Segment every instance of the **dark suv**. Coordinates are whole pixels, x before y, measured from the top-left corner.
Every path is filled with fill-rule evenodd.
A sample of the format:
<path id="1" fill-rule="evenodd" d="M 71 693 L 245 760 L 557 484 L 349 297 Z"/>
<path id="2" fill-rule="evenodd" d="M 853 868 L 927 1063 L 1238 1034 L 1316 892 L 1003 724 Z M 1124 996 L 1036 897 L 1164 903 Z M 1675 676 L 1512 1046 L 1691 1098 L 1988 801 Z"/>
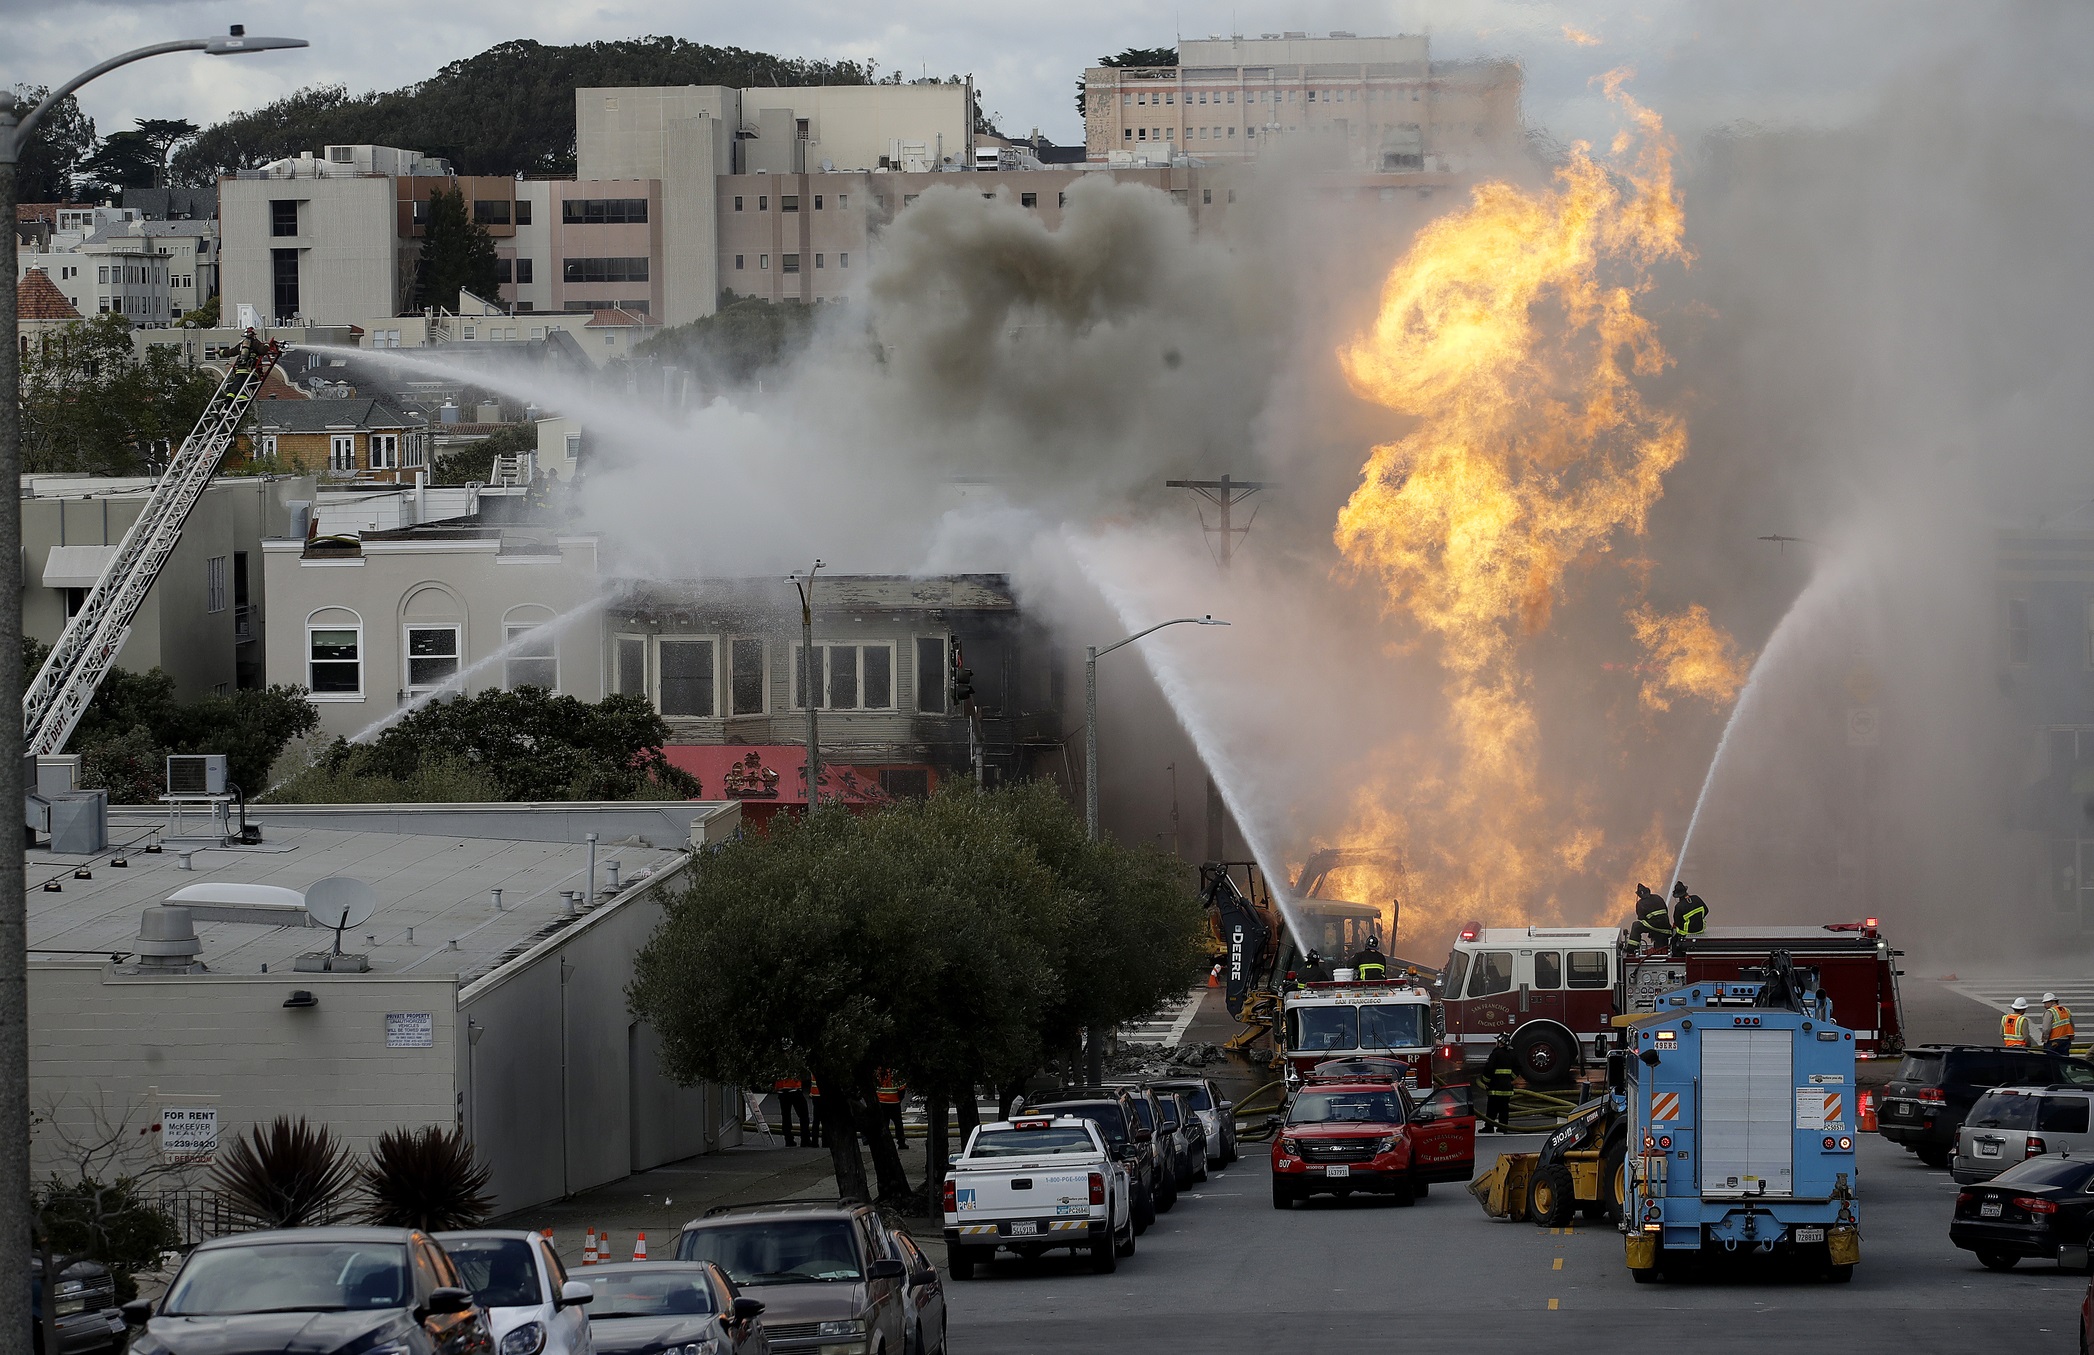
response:
<path id="1" fill-rule="evenodd" d="M 1929 1167 L 1946 1168 L 1955 1147 L 1957 1133 L 1975 1102 L 1984 1092 L 2000 1086 L 2046 1086 L 2057 1083 L 2094 1087 L 2094 1063 L 2032 1049 L 2011 1049 L 1992 1046 L 1927 1046 L 1908 1049 L 1895 1080 L 1886 1086 L 1878 1113 L 1879 1133 L 1913 1152 Z"/>
<path id="2" fill-rule="evenodd" d="M 763 1326 L 773 1355 L 809 1355 L 828 1350 L 876 1351 L 899 1355 L 904 1351 L 904 1284 L 909 1269 L 885 1224 L 868 1205 L 784 1202 L 758 1206 L 722 1206 L 684 1225 L 675 1241 L 674 1260 L 711 1262 L 721 1267 L 742 1293 L 764 1303 Z"/>
<path id="3" fill-rule="evenodd" d="M 1136 1093 L 1124 1087 L 1067 1088 L 1026 1104 L 1026 1111 L 1046 1111 L 1088 1119 L 1097 1124 L 1113 1156 L 1126 1162 L 1133 1181 L 1133 1221 L 1138 1234 L 1156 1220 L 1160 1190 L 1159 1162 L 1153 1130 L 1145 1128 L 1135 1102 Z"/>

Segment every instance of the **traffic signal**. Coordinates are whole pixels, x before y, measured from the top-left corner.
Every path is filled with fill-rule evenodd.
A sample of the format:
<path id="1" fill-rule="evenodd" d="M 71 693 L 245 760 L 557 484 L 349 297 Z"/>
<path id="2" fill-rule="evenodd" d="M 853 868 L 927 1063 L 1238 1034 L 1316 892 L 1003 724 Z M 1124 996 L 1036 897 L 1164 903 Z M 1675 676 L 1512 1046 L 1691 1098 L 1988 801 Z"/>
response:
<path id="1" fill-rule="evenodd" d="M 949 692 L 950 700 L 955 707 L 963 706 L 974 698 L 973 671 L 965 666 L 960 646 L 955 642 L 952 651 L 952 666 Z"/>

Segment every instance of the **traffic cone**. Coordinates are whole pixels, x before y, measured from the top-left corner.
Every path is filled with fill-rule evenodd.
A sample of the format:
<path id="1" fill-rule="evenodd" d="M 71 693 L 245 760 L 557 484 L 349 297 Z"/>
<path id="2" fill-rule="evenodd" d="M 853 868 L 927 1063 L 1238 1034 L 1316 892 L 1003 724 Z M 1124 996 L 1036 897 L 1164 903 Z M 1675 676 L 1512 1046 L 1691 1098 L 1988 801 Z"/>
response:
<path id="1" fill-rule="evenodd" d="M 643 1231 L 638 1234 L 632 1258 L 636 1262 L 643 1262 L 648 1260 L 647 1245 L 645 1233 Z"/>
<path id="2" fill-rule="evenodd" d="M 1220 966 L 1218 963 L 1210 969 L 1207 982 L 1208 988 L 1216 988 L 1220 986 Z"/>
<path id="3" fill-rule="evenodd" d="M 596 1231 L 592 1225 L 587 1231 L 582 1264 L 586 1266 L 592 1266 L 598 1263 L 598 1243 Z"/>
<path id="4" fill-rule="evenodd" d="M 1875 1090 L 1862 1090 L 1859 1097 L 1859 1129 L 1863 1132 L 1878 1132 L 1879 1128 L 1877 1109 L 1877 1098 Z"/>

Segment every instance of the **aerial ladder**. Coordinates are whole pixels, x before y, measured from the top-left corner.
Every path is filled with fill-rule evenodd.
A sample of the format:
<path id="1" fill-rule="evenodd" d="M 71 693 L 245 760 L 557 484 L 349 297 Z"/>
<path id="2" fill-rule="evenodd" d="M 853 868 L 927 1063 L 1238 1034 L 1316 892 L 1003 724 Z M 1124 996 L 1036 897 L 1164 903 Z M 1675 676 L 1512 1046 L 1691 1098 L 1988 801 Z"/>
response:
<path id="1" fill-rule="evenodd" d="M 61 752 L 120 653 L 137 612 L 178 543 L 185 524 L 233 442 L 254 398 L 274 368 L 282 349 L 275 343 L 262 344 L 249 332 L 239 354 L 190 434 L 186 437 L 77 613 L 71 617 L 23 699 L 26 756 L 49 755 Z"/>

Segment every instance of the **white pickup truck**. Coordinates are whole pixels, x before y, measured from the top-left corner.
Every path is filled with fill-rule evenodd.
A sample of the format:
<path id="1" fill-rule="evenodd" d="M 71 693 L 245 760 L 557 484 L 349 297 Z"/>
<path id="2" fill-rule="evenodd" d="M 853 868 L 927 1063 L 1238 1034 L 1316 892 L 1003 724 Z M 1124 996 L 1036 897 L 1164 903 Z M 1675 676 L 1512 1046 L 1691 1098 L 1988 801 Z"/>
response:
<path id="1" fill-rule="evenodd" d="M 944 1234 L 952 1279 L 967 1280 L 1003 1246 L 1028 1258 L 1058 1246 L 1088 1253 L 1094 1273 L 1110 1273 L 1135 1250 L 1131 1185 L 1126 1166 L 1115 1160 L 1093 1122 L 1079 1117 L 1042 1114 L 980 1125 L 962 1153 L 952 1161 L 943 1192 Z"/>

